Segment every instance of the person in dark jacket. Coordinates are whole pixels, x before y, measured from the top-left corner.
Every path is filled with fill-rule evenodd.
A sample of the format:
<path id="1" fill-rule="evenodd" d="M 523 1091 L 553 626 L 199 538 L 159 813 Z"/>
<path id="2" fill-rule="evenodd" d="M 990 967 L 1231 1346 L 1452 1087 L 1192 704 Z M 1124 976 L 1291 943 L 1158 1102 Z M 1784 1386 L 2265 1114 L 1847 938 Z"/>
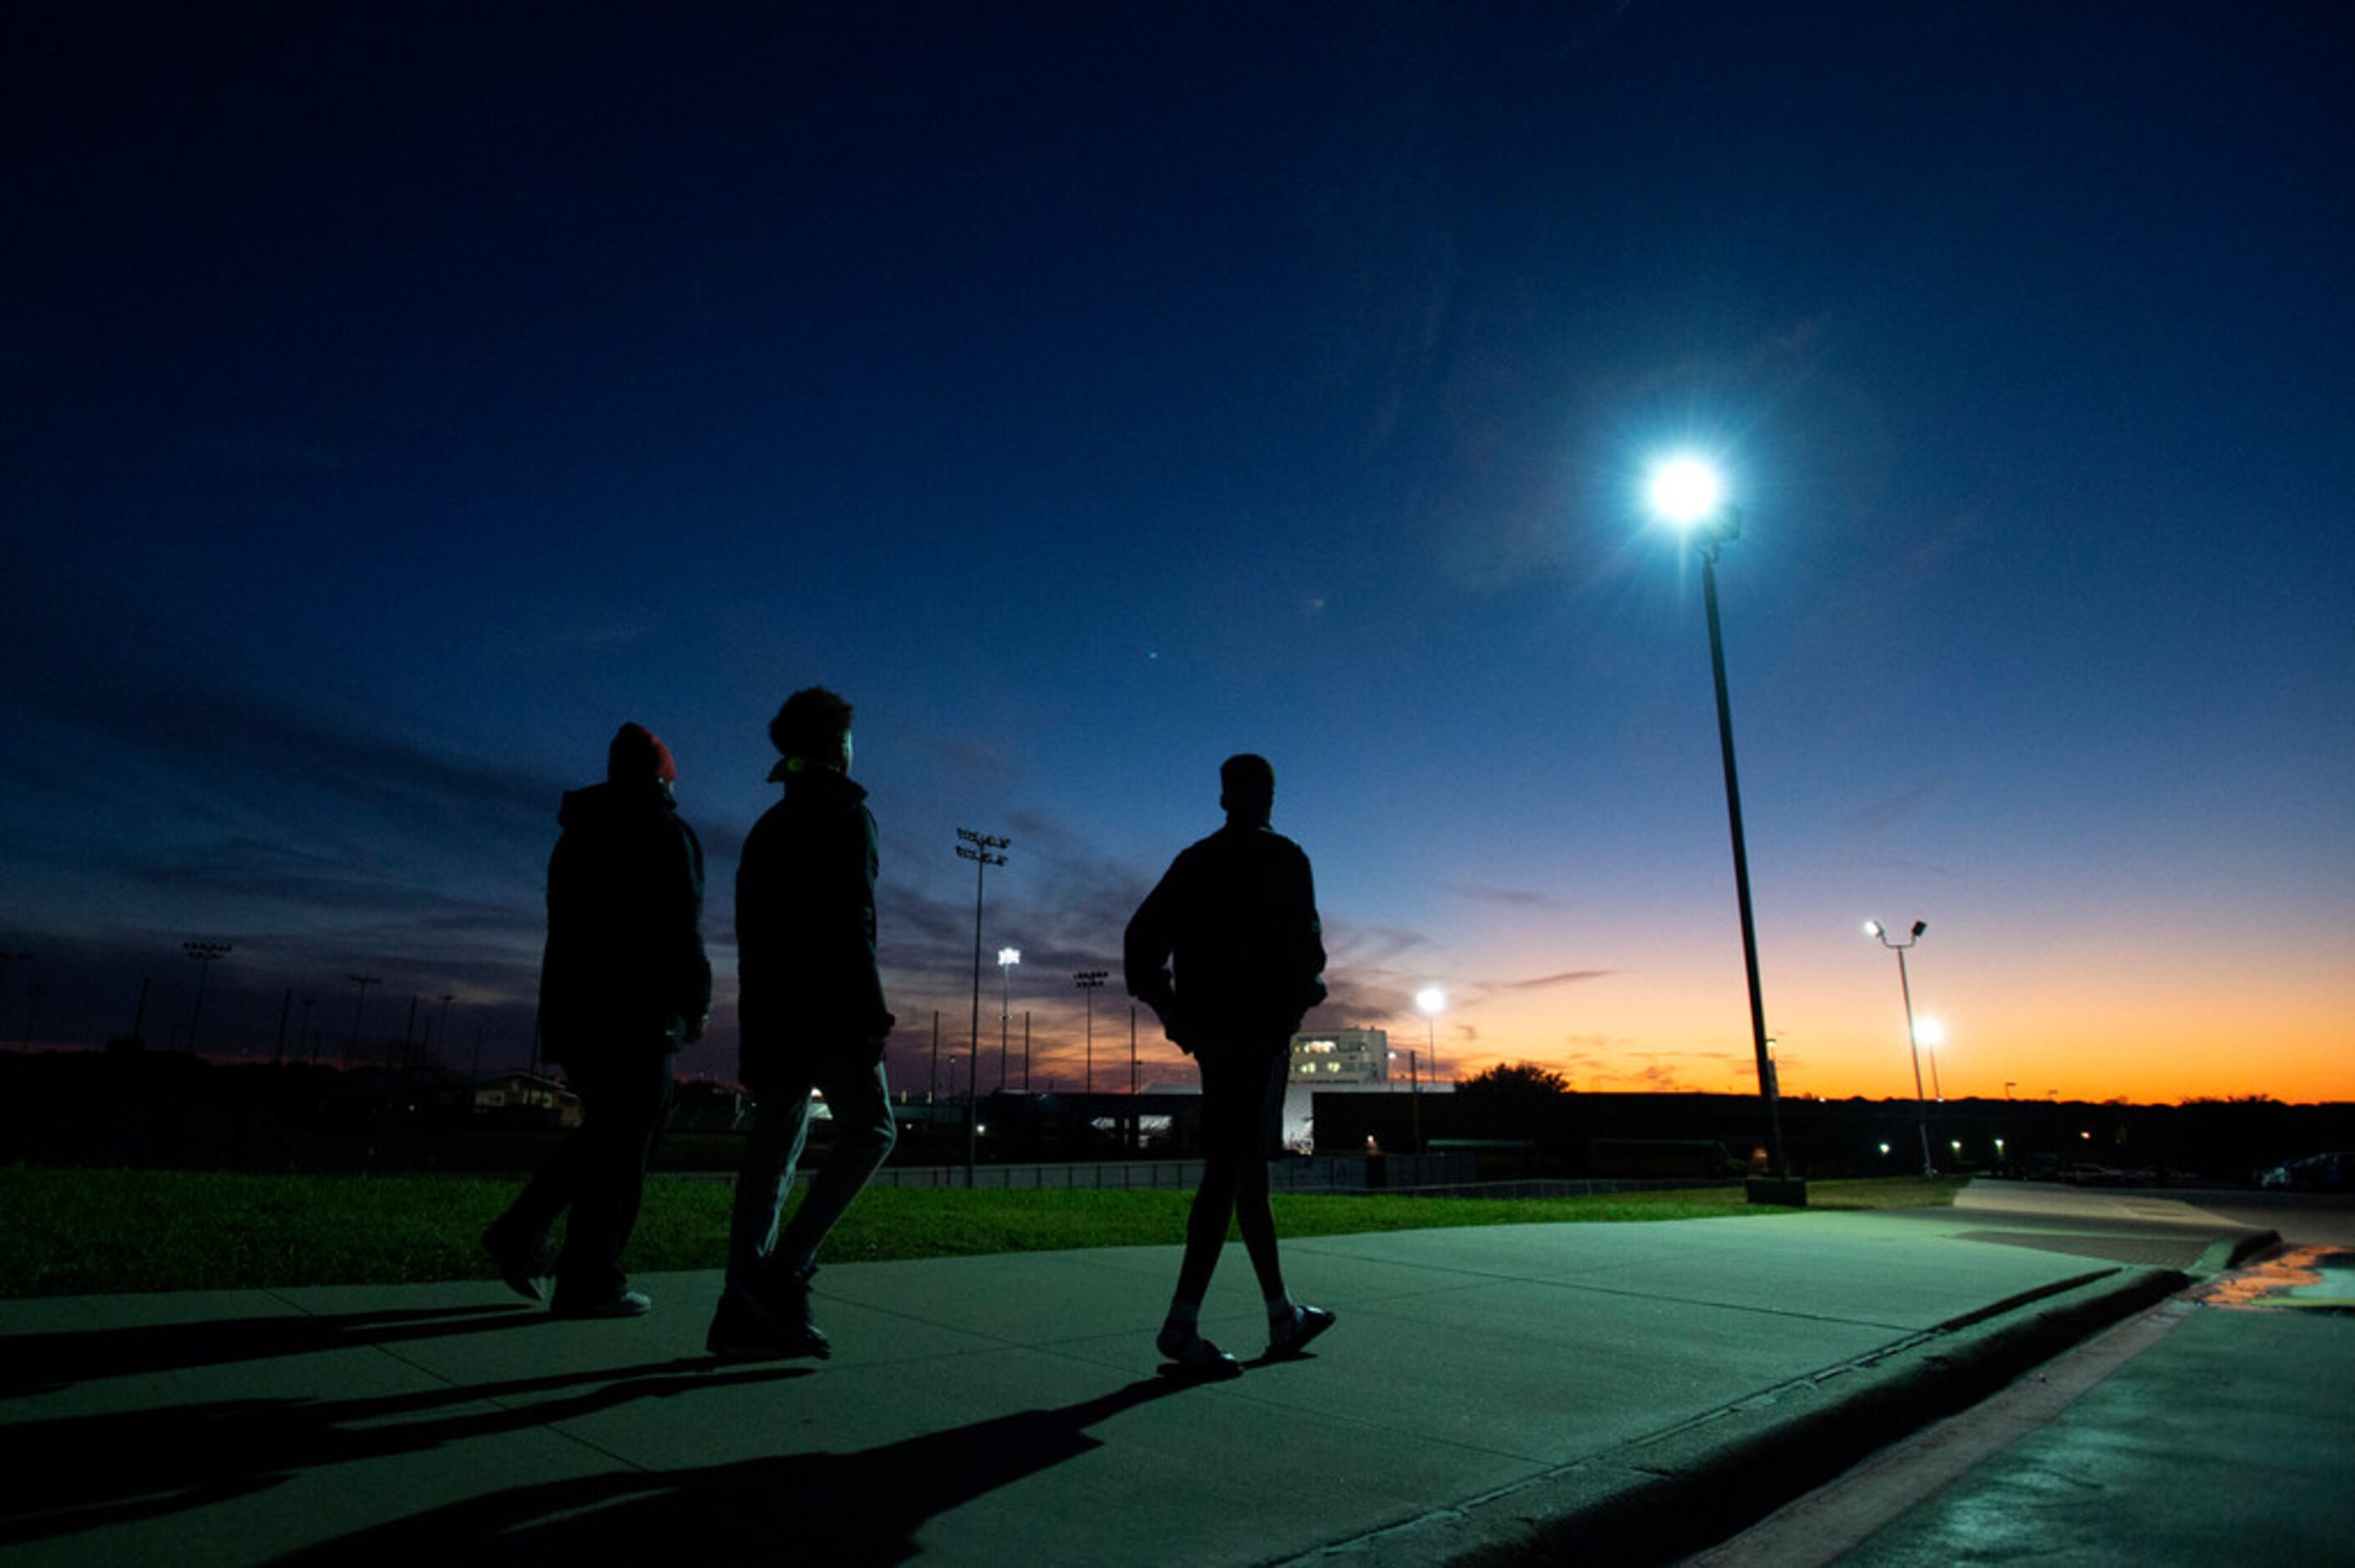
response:
<path id="1" fill-rule="evenodd" d="M 1124 936 L 1124 966 L 1129 991 L 1156 1010 L 1169 1038 L 1196 1059 L 1201 1075 L 1204 1172 L 1191 1208 L 1179 1277 L 1157 1346 L 1183 1372 L 1204 1377 L 1239 1376 L 1241 1363 L 1199 1334 L 1201 1306 L 1232 1219 L 1241 1231 L 1269 1312 L 1269 1358 L 1295 1356 L 1336 1320 L 1331 1311 L 1294 1303 L 1283 1279 L 1269 1195 L 1268 1158 L 1281 1142 L 1281 1117 L 1293 1035 L 1305 1012 L 1325 999 L 1325 957 L 1309 859 L 1295 842 L 1272 831 L 1274 771 L 1263 758 L 1245 753 L 1229 758 L 1220 768 L 1226 827 L 1184 850 L 1132 918 Z"/>
<path id="2" fill-rule="evenodd" d="M 549 929 L 539 987 L 543 1058 L 560 1065 L 581 1103 L 581 1125 L 566 1132 L 552 1155 L 483 1239 L 506 1284 L 529 1298 L 542 1299 L 549 1232 L 559 1216 L 571 1210 L 550 1308 L 559 1317 L 631 1317 L 650 1309 L 647 1296 L 629 1289 L 619 1260 L 637 1218 L 647 1163 L 669 1104 L 676 1050 L 699 1037 L 709 1010 L 712 979 L 699 930 L 705 870 L 700 844 L 675 804 L 676 763 L 666 745 L 642 726 L 626 724 L 610 744 L 606 782 L 565 793 L 548 877 Z"/>
<path id="3" fill-rule="evenodd" d="M 876 953 L 877 829 L 864 789 L 851 779 L 853 707 L 826 687 L 794 692 L 773 720 L 768 732 L 782 758 L 769 776 L 786 790 L 747 835 L 738 871 L 735 905 L 740 968 L 740 1076 L 755 1101 L 734 1199 L 725 1285 L 706 1342 L 721 1356 L 828 1355 L 831 1348 L 811 1314 L 809 1284 L 818 1246 L 892 1149 L 896 1135 L 882 1057 L 895 1019 L 886 1008 Z M 807 1138 L 813 1087 L 822 1093 L 832 1124 L 834 1149 L 781 1236 L 778 1219 Z"/>

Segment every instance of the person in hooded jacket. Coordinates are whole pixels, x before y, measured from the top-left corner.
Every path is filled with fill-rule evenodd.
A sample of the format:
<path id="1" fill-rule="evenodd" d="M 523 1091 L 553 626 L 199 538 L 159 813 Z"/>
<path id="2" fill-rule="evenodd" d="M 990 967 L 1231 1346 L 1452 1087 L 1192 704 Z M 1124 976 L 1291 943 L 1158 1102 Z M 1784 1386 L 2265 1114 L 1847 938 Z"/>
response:
<path id="1" fill-rule="evenodd" d="M 769 777 L 786 791 L 748 833 L 740 863 L 734 904 L 740 965 L 740 1077 L 755 1100 L 732 1211 L 726 1279 L 706 1342 L 723 1357 L 826 1356 L 831 1347 L 811 1315 L 809 1284 L 818 1246 L 890 1151 L 897 1139 L 882 1055 L 895 1020 L 885 1005 L 876 954 L 877 829 L 863 788 L 851 779 L 853 707 L 831 690 L 811 686 L 790 696 L 768 727 L 781 759 Z M 822 1092 L 830 1118 L 834 1148 L 782 1235 L 778 1220 L 807 1138 L 813 1087 Z"/>
<path id="2" fill-rule="evenodd" d="M 544 1060 L 560 1065 L 581 1106 L 581 1119 L 482 1239 L 506 1284 L 529 1298 L 543 1299 L 549 1234 L 556 1220 L 570 1209 L 565 1243 L 556 1265 L 551 1312 L 570 1318 L 634 1317 L 650 1309 L 649 1298 L 629 1288 L 620 1260 L 638 1214 L 647 1164 L 671 1100 L 674 1053 L 701 1035 L 711 1001 L 711 973 L 699 930 L 705 869 L 699 841 L 677 812 L 673 791 L 678 770 L 668 747 L 642 725 L 625 724 L 610 744 L 606 782 L 565 793 L 548 874 L 548 936 L 541 973 L 539 1023 Z"/>

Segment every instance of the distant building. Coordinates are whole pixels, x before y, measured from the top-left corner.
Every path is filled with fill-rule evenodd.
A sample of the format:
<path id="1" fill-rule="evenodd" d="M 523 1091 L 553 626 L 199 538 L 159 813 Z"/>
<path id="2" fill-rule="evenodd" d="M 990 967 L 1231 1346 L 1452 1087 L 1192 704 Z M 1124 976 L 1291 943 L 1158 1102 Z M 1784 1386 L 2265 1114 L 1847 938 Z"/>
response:
<path id="1" fill-rule="evenodd" d="M 512 1071 L 479 1081 L 473 1089 L 472 1102 L 474 1111 L 506 1120 L 526 1120 L 547 1118 L 564 1127 L 578 1125 L 580 1118 L 579 1097 L 554 1078 L 521 1071 Z"/>
<path id="2" fill-rule="evenodd" d="M 1387 1083 L 1389 1076 L 1388 1032 L 1379 1029 L 1346 1029 L 1300 1033 L 1292 1041 L 1291 1081 L 1320 1086 Z"/>

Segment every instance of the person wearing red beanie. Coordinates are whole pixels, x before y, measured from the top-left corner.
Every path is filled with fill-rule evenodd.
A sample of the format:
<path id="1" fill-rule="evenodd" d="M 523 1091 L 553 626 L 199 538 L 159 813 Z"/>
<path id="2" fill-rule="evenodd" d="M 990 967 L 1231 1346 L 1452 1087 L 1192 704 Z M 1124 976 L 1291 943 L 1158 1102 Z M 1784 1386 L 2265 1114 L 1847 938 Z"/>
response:
<path id="1" fill-rule="evenodd" d="M 634 723 L 623 725 L 609 744 L 606 782 L 565 793 L 548 880 L 549 932 L 539 987 L 542 1057 L 562 1067 L 581 1105 L 581 1124 L 565 1132 L 550 1158 L 482 1239 L 503 1280 L 522 1296 L 541 1300 L 550 1228 L 569 1208 L 566 1245 L 556 1263 L 552 1313 L 579 1318 L 633 1317 L 650 1309 L 649 1298 L 629 1288 L 620 1261 L 638 1213 L 646 1168 L 671 1098 L 674 1053 L 700 1035 L 711 1004 L 711 973 L 699 930 L 705 871 L 699 841 L 676 810 L 676 758 L 658 736 Z"/>

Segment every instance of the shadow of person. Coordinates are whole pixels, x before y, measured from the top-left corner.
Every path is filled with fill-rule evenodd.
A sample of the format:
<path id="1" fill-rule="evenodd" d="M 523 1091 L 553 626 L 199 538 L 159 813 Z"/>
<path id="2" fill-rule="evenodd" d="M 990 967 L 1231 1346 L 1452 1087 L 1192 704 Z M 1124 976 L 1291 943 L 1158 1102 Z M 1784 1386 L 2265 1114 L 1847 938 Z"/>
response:
<path id="1" fill-rule="evenodd" d="M 479 1307 L 389 1309 L 337 1314 L 296 1313 L 97 1330 L 77 1330 L 0 1337 L 0 1397 L 12 1398 L 56 1391 L 80 1382 L 158 1372 L 367 1345 L 377 1345 L 545 1322 L 547 1313 L 518 1302 Z"/>
<path id="2" fill-rule="evenodd" d="M 1156 1376 L 1062 1408 L 1023 1411 L 856 1452 L 784 1455 L 676 1470 L 620 1470 L 496 1491 L 325 1542 L 280 1560 L 288 1563 L 415 1563 L 454 1553 L 464 1556 L 495 1542 L 503 1559 L 578 1561 L 595 1556 L 657 1558 L 690 1542 L 698 1558 L 772 1558 L 787 1549 L 798 1559 L 833 1563 L 897 1563 L 919 1553 L 915 1534 L 928 1520 L 1103 1446 L 1087 1429 L 1129 1409 L 1198 1386 L 1189 1381 Z"/>
<path id="3" fill-rule="evenodd" d="M 0 1469 L 13 1483 L 0 1505 L 0 1547 L 200 1508 L 269 1489 L 303 1469 L 381 1459 L 595 1414 L 631 1402 L 811 1375 L 805 1367 L 715 1372 L 718 1362 L 698 1357 L 618 1369 L 607 1368 L 354 1399 L 262 1398 L 177 1405 L 0 1425 Z M 529 1400 L 527 1396 L 576 1387 L 581 1391 L 564 1399 Z"/>

